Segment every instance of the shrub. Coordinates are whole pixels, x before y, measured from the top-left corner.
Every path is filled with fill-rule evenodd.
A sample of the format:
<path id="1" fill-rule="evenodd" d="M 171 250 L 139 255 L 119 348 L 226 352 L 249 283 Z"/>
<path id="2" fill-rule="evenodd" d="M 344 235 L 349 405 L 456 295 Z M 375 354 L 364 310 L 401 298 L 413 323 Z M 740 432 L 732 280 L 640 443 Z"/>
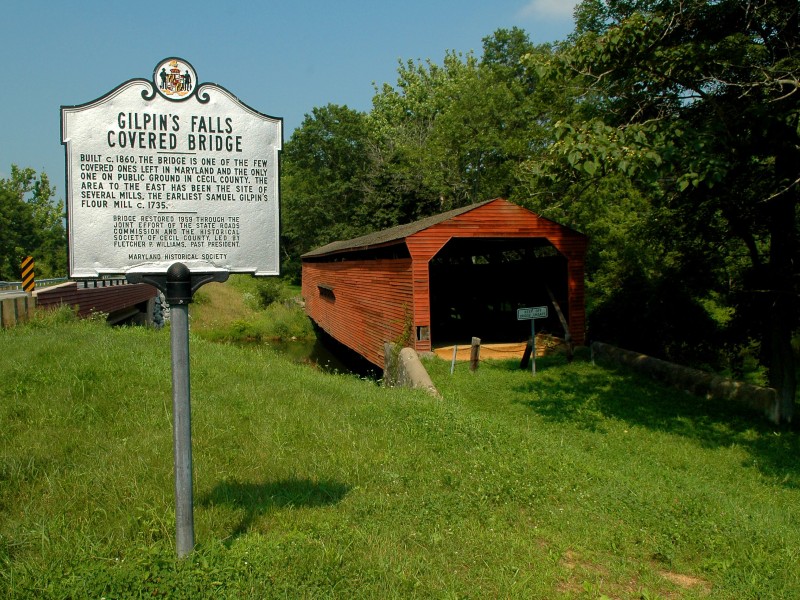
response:
<path id="1" fill-rule="evenodd" d="M 256 288 L 256 294 L 261 308 L 266 308 L 277 302 L 287 299 L 288 293 L 283 283 L 277 279 L 264 279 L 258 281 Z"/>
<path id="2" fill-rule="evenodd" d="M 280 303 L 275 302 L 267 309 L 265 329 L 265 337 L 276 339 L 289 340 L 293 338 L 308 339 L 315 337 L 309 319 L 301 308 L 293 303 L 284 302 Z"/>

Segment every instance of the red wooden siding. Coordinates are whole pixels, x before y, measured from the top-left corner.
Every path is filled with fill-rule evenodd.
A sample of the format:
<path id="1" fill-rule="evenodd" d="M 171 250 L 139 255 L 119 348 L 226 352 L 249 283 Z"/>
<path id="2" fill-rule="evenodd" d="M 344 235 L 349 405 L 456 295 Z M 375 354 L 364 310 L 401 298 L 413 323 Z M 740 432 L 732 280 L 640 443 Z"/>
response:
<path id="1" fill-rule="evenodd" d="M 331 262 L 307 262 L 303 263 L 302 293 L 306 306 L 306 311 L 323 330 L 376 365 L 384 366 L 383 349 L 385 342 L 398 340 L 402 336 L 406 320 L 410 321 L 413 307 L 411 273 L 411 259 L 399 259 L 358 260 Z"/>
<path id="2" fill-rule="evenodd" d="M 574 344 L 583 344 L 585 340 L 584 285 L 584 260 L 588 239 L 583 235 L 500 198 L 439 221 L 410 233 L 405 237 L 392 237 L 393 230 L 387 230 L 387 236 L 374 238 L 375 246 L 357 239 L 351 245 L 340 243 L 333 249 L 323 248 L 303 258 L 303 291 L 307 314 L 328 333 L 375 364 L 383 367 L 383 346 L 385 342 L 399 340 L 410 317 L 412 339 L 416 338 L 417 327 L 431 327 L 430 262 L 450 240 L 457 238 L 547 239 L 566 260 L 568 307 L 564 306 Z M 376 248 L 405 244 L 411 258 L 364 258 L 364 253 Z M 417 351 L 429 351 L 437 333 L 430 330 L 430 338 L 415 341 Z"/>

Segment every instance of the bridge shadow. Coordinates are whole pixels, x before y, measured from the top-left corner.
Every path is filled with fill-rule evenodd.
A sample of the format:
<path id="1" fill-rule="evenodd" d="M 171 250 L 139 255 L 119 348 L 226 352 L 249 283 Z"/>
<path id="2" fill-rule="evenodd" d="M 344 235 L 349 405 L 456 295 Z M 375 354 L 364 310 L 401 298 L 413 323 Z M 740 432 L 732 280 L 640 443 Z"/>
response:
<path id="1" fill-rule="evenodd" d="M 231 533 L 230 540 L 235 539 L 246 533 L 257 518 L 275 509 L 282 508 L 312 508 L 336 504 L 344 498 L 350 488 L 343 484 L 331 481 L 315 481 L 308 479 L 289 479 L 280 481 L 265 483 L 248 483 L 235 480 L 221 482 L 199 500 L 199 505 L 205 507 L 224 505 L 244 511 L 241 520 Z"/>
<path id="2" fill-rule="evenodd" d="M 607 433 L 609 419 L 622 421 L 630 425 L 684 437 L 706 448 L 742 447 L 749 455 L 747 466 L 756 468 L 765 476 L 785 487 L 800 488 L 800 433 L 796 428 L 782 428 L 772 424 L 757 411 L 730 402 L 703 398 L 669 387 L 622 367 L 579 365 L 574 368 L 558 368 L 548 372 L 548 366 L 565 365 L 558 359 L 545 362 L 535 378 L 513 387 L 510 401 L 524 406 L 548 421 L 567 424 L 601 434 Z M 494 367 L 506 370 L 519 370 L 519 364 L 513 361 L 504 361 Z"/>

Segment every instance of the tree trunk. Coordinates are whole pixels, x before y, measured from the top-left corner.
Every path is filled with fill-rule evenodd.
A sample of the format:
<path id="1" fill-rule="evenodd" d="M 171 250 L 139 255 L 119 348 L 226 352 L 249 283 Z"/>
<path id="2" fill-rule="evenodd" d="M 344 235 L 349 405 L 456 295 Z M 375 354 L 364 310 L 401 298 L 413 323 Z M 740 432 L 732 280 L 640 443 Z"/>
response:
<path id="1" fill-rule="evenodd" d="M 798 198 L 797 185 L 789 187 L 777 197 L 772 199 L 769 211 L 770 244 L 769 265 L 769 288 L 772 299 L 765 325 L 767 330 L 762 343 L 766 342 L 769 354 L 769 384 L 779 392 L 777 422 L 790 423 L 793 419 L 797 387 L 795 358 L 791 343 L 793 332 L 798 324 L 797 303 L 797 291 L 794 284 L 795 262 L 798 255 L 798 243 L 796 231 Z M 795 149 L 784 146 L 776 157 L 776 172 L 778 185 L 785 186 L 797 177 L 798 153 Z"/>

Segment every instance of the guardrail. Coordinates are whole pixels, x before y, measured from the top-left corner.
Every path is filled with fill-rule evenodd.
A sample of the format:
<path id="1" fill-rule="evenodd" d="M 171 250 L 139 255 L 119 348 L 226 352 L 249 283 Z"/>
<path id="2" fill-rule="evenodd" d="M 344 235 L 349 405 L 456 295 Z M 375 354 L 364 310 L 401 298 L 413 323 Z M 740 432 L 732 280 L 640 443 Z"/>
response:
<path id="1" fill-rule="evenodd" d="M 46 287 L 59 284 L 68 281 L 68 277 L 61 277 L 57 278 L 36 279 L 35 284 L 37 288 L 42 287 Z M 20 281 L 14 282 L 0 281 L 0 291 L 17 290 L 22 290 L 22 282 Z"/>
<path id="2" fill-rule="evenodd" d="M 76 281 L 78 289 L 100 288 L 121 285 L 127 285 L 128 281 L 125 278 L 115 277 L 103 278 L 88 280 L 82 280 Z M 57 278 L 39 279 L 35 280 L 36 289 L 61 284 L 70 280 L 66 277 Z M 13 282 L 5 281 L 0 281 L 0 291 L 11 291 L 22 290 L 22 281 Z"/>

